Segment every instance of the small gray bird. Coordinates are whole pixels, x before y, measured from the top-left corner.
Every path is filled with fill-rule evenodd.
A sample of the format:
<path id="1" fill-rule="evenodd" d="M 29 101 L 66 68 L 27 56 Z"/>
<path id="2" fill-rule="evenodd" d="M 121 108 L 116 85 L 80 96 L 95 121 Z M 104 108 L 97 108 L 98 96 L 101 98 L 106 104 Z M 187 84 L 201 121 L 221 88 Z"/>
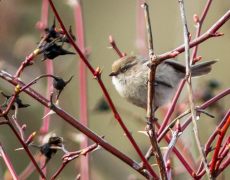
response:
<path id="1" fill-rule="evenodd" d="M 115 87 L 119 94 L 130 102 L 135 105 L 147 109 L 147 88 L 148 74 L 149 66 L 148 68 L 149 59 L 138 56 L 125 56 L 115 61 L 112 66 L 112 73 L 109 75 L 112 76 L 112 81 Z M 155 89 L 155 95 L 153 107 L 154 111 L 159 107 L 165 104 L 171 100 L 177 88 L 180 81 L 185 75 L 185 66 L 179 63 L 174 60 L 170 59 L 163 62 L 157 67 L 156 72 L 155 83 L 154 81 Z M 209 61 L 207 62 L 203 62 L 196 65 L 192 66 L 192 76 L 200 76 L 209 73 L 211 70 L 211 65 L 217 62 L 215 61 Z"/>

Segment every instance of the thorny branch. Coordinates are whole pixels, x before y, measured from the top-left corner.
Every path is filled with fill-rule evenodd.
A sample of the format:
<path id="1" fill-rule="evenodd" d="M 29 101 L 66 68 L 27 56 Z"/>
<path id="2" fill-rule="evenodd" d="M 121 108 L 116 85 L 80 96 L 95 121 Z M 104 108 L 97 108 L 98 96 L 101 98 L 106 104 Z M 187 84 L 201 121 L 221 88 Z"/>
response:
<path id="1" fill-rule="evenodd" d="M 78 120 L 70 115 L 59 107 L 58 107 L 53 104 L 52 109 L 53 111 L 65 121 L 73 126 L 102 147 L 106 150 L 114 155 L 134 169 L 144 176 L 149 178 L 149 174 L 145 171 L 142 171 L 142 170 L 138 164 L 130 158 L 108 143 L 102 138 L 97 135 L 89 129 L 81 124 Z M 50 107 L 50 101 L 48 100 L 43 96 L 31 88 L 27 88 L 23 91 L 27 94 L 42 104 L 43 106 Z M 2 70 L 0 72 L 0 77 L 5 80 L 14 85 L 17 85 L 19 82 L 22 86 L 26 84 L 24 83 L 18 79 L 19 80 L 15 80 L 15 78 L 10 74 Z"/>
<path id="2" fill-rule="evenodd" d="M 53 0 L 49 0 L 50 5 L 53 11 L 55 16 L 57 19 L 63 31 L 67 37 L 70 43 L 76 51 L 82 60 L 93 75 L 98 82 L 110 106 L 110 107 L 114 114 L 115 119 L 116 119 L 124 131 L 127 137 L 137 153 L 143 162 L 146 168 L 153 177 L 157 178 L 157 176 L 148 162 L 145 158 L 136 142 L 130 133 L 116 109 L 110 96 L 101 78 L 101 70 L 99 67 L 95 70 L 91 65 L 82 52 L 76 44 L 71 36 L 66 29 L 55 7 L 52 1 Z"/>
<path id="3" fill-rule="evenodd" d="M 207 0 L 205 7 L 200 18 L 195 13 L 194 18 L 194 22 L 196 23 L 195 25 L 197 29 L 196 32 L 195 38 L 198 38 L 200 35 L 202 26 L 204 21 L 212 2 L 212 0 Z M 190 60 L 190 64 L 194 64 L 196 62 L 198 47 L 198 46 L 197 44 L 194 48 L 192 55 L 192 59 Z"/>
<path id="4" fill-rule="evenodd" d="M 85 156 L 89 153 L 94 151 L 98 148 L 98 144 L 94 144 L 92 145 L 91 145 L 85 148 L 75 152 L 70 152 L 64 155 L 62 159 L 63 159 L 62 165 L 59 168 L 53 175 L 51 178 L 53 180 L 57 178 L 57 177 L 62 171 L 68 163 L 82 155 Z"/>
<path id="5" fill-rule="evenodd" d="M 50 107 L 49 102 L 46 98 L 35 91 L 29 86 L 33 84 L 27 85 L 18 79 L 22 72 L 25 67 L 32 65 L 34 57 L 41 52 L 37 49 L 29 55 L 21 65 L 16 73 L 14 77 L 7 73 L 3 71 L 0 72 L 0 76 L 7 81 L 15 85 L 15 91 L 11 98 L 11 100 L 3 113 L 1 109 L 1 116 L 2 116 L 8 119 L 7 115 L 9 111 L 14 104 L 17 95 L 23 91 L 38 101 L 46 107 Z M 140 173 L 146 177 L 150 179 L 149 173 L 145 171 L 134 161 L 120 152 L 88 129 L 80 124 L 77 123 L 75 118 L 74 118 L 58 107 L 54 106 L 51 107 L 60 116 L 74 127 L 80 130 L 90 138 L 100 145 L 105 149 L 110 152 L 133 168 Z M 53 7 L 62 29 L 82 59 L 86 64 L 89 69 L 98 81 L 114 113 L 115 117 L 119 122 L 137 151 L 140 156 L 143 157 L 138 147 L 130 134 L 128 130 L 123 123 L 111 100 L 105 87 L 100 77 L 101 76 L 101 72 L 99 68 L 95 70 L 90 65 L 87 60 L 82 53 L 75 44 L 72 38 L 68 33 L 63 24 L 54 7 Z M 221 150 L 221 143 L 225 135 L 226 129 L 228 129 L 229 123 L 229 118 L 227 123 L 223 123 L 223 127 L 221 129 L 221 134 L 219 138 L 217 147 L 215 151 L 216 155 L 210 163 L 215 164 L 214 168 L 216 177 L 221 172 L 228 166 L 230 162 L 230 158 L 224 161 L 222 160 L 225 158 L 219 159 L 217 158 L 229 152 L 223 148 Z M 197 50 L 197 45 L 210 38 L 219 36 L 224 35 L 217 32 L 222 25 L 229 20 L 230 16 L 230 9 L 206 32 L 202 36 L 197 35 L 193 41 L 187 43 L 187 46 L 192 47 L 196 46 Z M 32 162 L 35 166 L 42 177 L 45 179 L 45 177 L 27 147 L 26 144 L 22 138 L 22 135 L 19 135 L 16 129 L 14 128 L 9 120 L 1 120 L 0 125 L 6 124 L 9 125 L 24 148 L 29 156 Z M 190 49 L 183 46 L 183 45 L 173 50 L 158 56 L 154 56 L 153 51 L 153 47 L 150 53 L 150 60 L 157 60 L 160 62 L 166 59 L 174 57 L 186 50 Z M 217 100 L 230 93 L 230 88 L 221 94 L 202 105 L 202 108 L 205 108 Z M 210 5 L 212 1 L 208 0 L 200 20 L 200 29 L 196 32 L 200 31 L 202 24 Z M 191 169 L 189 171 L 191 175 L 195 178 L 201 178 L 204 173 L 201 166 L 200 170 L 197 174 L 193 173 Z M 180 153 L 173 148 L 174 151 L 184 165 L 189 169 L 189 166 L 186 166 L 186 161 L 182 157 Z M 185 129 L 191 121 L 191 118 L 188 118 L 181 128 L 181 132 Z M 154 177 L 158 177 L 151 171 L 145 158 L 142 158 L 146 167 Z M 217 131 L 215 131 L 210 141 L 207 142 L 209 147 L 213 141 L 218 134 Z M 114 49 L 118 49 L 114 41 L 111 41 L 111 45 L 112 45 Z M 170 142 L 170 138 L 166 135 L 165 136 L 167 142 Z M 119 51 L 116 52 L 121 56 L 125 55 Z M 171 115 L 170 111 L 167 118 L 169 119 Z M 175 104 L 171 106 L 172 110 L 173 110 Z M 52 7 L 52 1 L 50 0 L 49 1 Z M 153 134 L 155 134 L 155 128 L 153 130 Z M 151 117 L 154 112 L 153 113 L 149 113 Z M 208 152 L 205 152 L 207 157 Z M 179 95 L 180 94 L 180 90 L 178 90 Z M 153 111 L 151 107 L 150 112 Z M 165 126 L 168 125 L 166 121 Z M 196 50 L 194 54 L 196 55 Z M 155 94 L 153 92 L 152 96 Z M 154 118 L 149 118 L 151 120 Z"/>

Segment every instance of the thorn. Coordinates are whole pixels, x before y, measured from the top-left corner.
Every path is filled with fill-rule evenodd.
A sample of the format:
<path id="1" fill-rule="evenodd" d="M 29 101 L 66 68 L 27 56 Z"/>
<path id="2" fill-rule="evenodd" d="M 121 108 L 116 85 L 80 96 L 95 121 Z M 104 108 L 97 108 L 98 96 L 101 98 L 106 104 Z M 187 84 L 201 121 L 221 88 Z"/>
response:
<path id="1" fill-rule="evenodd" d="M 223 36 L 224 34 L 225 33 L 217 32 L 212 35 L 215 37 Z"/>
<path id="2" fill-rule="evenodd" d="M 139 131 L 137 132 L 145 135 L 148 136 L 148 135 L 147 131 Z"/>

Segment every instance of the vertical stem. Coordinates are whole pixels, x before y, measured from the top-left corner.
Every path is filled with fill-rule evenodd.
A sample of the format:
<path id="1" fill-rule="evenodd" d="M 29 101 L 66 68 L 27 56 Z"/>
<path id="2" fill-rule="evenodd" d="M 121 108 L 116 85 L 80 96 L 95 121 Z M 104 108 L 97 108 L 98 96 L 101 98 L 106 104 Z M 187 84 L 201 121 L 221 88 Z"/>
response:
<path id="1" fill-rule="evenodd" d="M 80 105 L 79 103 L 80 109 L 80 120 L 83 125 L 87 127 L 88 125 L 87 103 L 87 80 L 86 67 L 82 59 L 79 62 L 79 77 Z M 75 28 L 76 32 L 77 40 L 77 44 L 80 49 L 84 54 L 85 52 L 85 48 L 84 31 L 83 18 L 81 1 L 79 0 L 74 7 Z M 80 157 L 81 167 L 81 171 L 80 173 L 83 180 L 89 180 L 89 156 L 82 156 Z M 81 142 L 80 147 L 82 149 L 88 147 L 88 138 L 83 138 L 85 139 Z"/>
<path id="2" fill-rule="evenodd" d="M 199 20 L 199 22 L 197 22 L 197 29 L 195 38 L 198 38 L 200 35 L 202 26 L 205 18 L 212 2 L 212 0 L 207 0 L 205 7 Z M 193 63 L 195 58 L 196 58 L 197 53 L 198 49 L 198 45 L 197 44 L 194 48 L 192 55 L 191 63 Z"/>
<path id="3" fill-rule="evenodd" d="M 148 80 L 147 89 L 148 87 L 147 96 L 147 110 L 146 114 L 147 118 L 147 132 L 149 136 L 151 144 L 153 148 L 153 155 L 154 153 L 160 170 L 161 179 L 165 180 L 166 178 L 167 180 L 167 175 L 165 165 L 161 151 L 157 141 L 157 136 L 155 130 L 155 125 L 153 124 L 154 114 L 154 106 L 153 108 L 155 90 L 154 85 L 156 70 L 158 64 L 157 62 L 157 58 L 154 54 L 153 42 L 151 26 L 148 6 L 145 2 L 143 5 L 145 17 L 146 25 L 148 40 L 148 45 L 150 61 L 150 68 L 148 74 Z"/>
<path id="4" fill-rule="evenodd" d="M 42 4 L 41 13 L 40 21 L 42 25 L 43 28 L 47 27 L 48 25 L 49 6 L 48 0 L 42 0 Z M 42 124 L 40 128 L 40 132 L 42 136 L 43 135 L 47 134 L 49 130 L 50 120 L 50 116 L 47 116 L 45 115 L 49 113 L 50 109 L 46 107 L 44 107 L 44 113 L 43 113 L 46 117 L 42 120 Z M 53 62 L 50 60 L 46 60 L 45 62 L 46 74 L 53 74 Z M 46 93 L 48 97 L 53 90 L 53 88 L 52 83 L 53 79 L 49 78 L 47 78 L 47 88 Z M 42 167 L 45 162 L 45 160 L 41 160 L 40 164 L 41 164 Z M 46 168 L 45 166 L 42 170 L 45 175 L 46 173 Z M 44 31 L 44 29 L 40 29 L 43 31 Z"/>
<path id="5" fill-rule="evenodd" d="M 192 89 L 191 72 L 190 58 L 189 39 L 189 34 L 186 17 L 185 13 L 184 2 L 183 0 L 179 0 L 180 10 L 183 28 L 184 36 L 185 53 L 186 69 L 187 87 L 188 89 L 189 101 L 191 112 L 192 119 L 193 125 L 193 129 L 197 146 L 201 156 L 203 162 L 205 167 L 206 172 L 210 180 L 212 177 L 210 173 L 205 155 L 205 154 L 202 148 L 199 136 L 198 127 L 196 121 L 196 115 L 194 102 Z"/>
<path id="6" fill-rule="evenodd" d="M 144 17 L 144 13 L 142 8 L 141 7 L 142 4 L 145 3 L 145 0 L 136 0 L 136 39 L 135 41 L 136 47 L 141 55 L 146 56 L 147 56 L 148 52 L 146 41 L 145 27 Z"/>
<path id="7" fill-rule="evenodd" d="M 40 21 L 41 21 L 43 27 L 47 27 L 48 23 L 48 15 L 49 7 L 48 0 L 43 0 L 42 2 L 41 17 Z M 50 120 L 50 116 L 47 116 L 43 119 L 42 124 L 40 130 L 40 131 L 42 134 L 46 134 L 48 132 L 49 128 Z M 49 60 L 46 60 L 45 62 L 46 74 L 50 74 L 52 75 L 54 70 L 53 69 L 53 62 Z M 47 78 L 47 93 L 48 97 L 49 95 L 53 90 L 52 85 L 52 81 L 54 81 L 50 78 Z M 45 115 L 50 111 L 48 107 L 47 109 L 45 106 L 44 111 L 44 115 Z"/>
<path id="8" fill-rule="evenodd" d="M 8 156 L 4 150 L 1 143 L 0 144 L 0 157 L 2 157 L 7 167 L 10 172 L 10 173 L 12 176 L 13 180 L 17 180 L 19 179 L 17 174 Z"/>

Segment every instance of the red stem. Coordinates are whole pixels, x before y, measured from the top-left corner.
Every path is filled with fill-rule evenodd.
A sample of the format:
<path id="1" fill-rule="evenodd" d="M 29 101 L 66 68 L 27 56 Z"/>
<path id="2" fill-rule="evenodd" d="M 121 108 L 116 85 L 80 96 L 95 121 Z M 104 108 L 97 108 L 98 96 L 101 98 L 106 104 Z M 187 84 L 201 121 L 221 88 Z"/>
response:
<path id="1" fill-rule="evenodd" d="M 87 109 L 88 105 L 87 104 L 87 80 L 86 67 L 82 59 L 79 62 L 79 81 L 80 105 L 79 103 L 80 111 L 80 120 L 83 125 L 87 127 L 88 125 L 88 114 Z M 78 1 L 74 8 L 75 27 L 77 39 L 77 44 L 81 51 L 85 53 L 85 46 L 84 33 L 83 16 L 82 12 L 81 1 Z M 80 173 L 83 178 L 84 176 L 84 180 L 89 180 L 89 156 L 85 156 L 87 157 L 80 157 L 81 170 Z M 86 147 L 88 147 L 88 138 L 84 138 L 84 139 L 80 144 L 80 148 L 82 149 Z"/>
<path id="2" fill-rule="evenodd" d="M 222 164 L 216 173 L 217 176 L 226 168 L 230 165 L 230 158 L 228 155 L 228 159 L 223 163 Z"/>
<path id="3" fill-rule="evenodd" d="M 51 180 L 55 180 L 58 175 L 63 171 L 65 167 L 70 161 L 67 161 L 63 162 L 56 172 L 52 175 Z"/>
<path id="4" fill-rule="evenodd" d="M 184 166 L 191 176 L 194 177 L 195 173 L 195 171 L 191 168 L 190 164 L 186 161 L 182 154 L 178 151 L 176 147 L 174 146 L 172 149 L 173 151 L 180 161 Z M 165 135 L 164 138 L 168 144 L 169 144 L 171 140 L 172 139 L 167 136 L 169 135 Z M 161 126 L 156 122 L 157 127 L 159 128 Z"/>
<path id="5" fill-rule="evenodd" d="M 51 178 L 52 180 L 56 179 L 56 178 L 62 171 L 67 164 L 73 160 L 79 157 L 80 155 L 80 158 L 83 154 L 84 157 L 82 158 L 86 158 L 88 153 L 93 151 L 99 146 L 96 144 L 92 144 L 94 145 L 91 145 L 83 149 L 73 152 L 69 152 L 69 153 L 64 155 L 63 157 L 63 161 L 61 166 L 59 168 L 54 174 Z M 84 179 L 85 180 L 85 178 L 81 173 L 81 175 Z M 71 157 L 71 159 L 68 159 L 68 157 Z"/>
<path id="6" fill-rule="evenodd" d="M 212 27 L 203 34 L 189 43 L 189 47 L 191 48 L 203 42 L 212 37 L 220 36 L 219 35 L 217 32 L 220 28 L 221 27 L 230 19 L 230 10 L 228 10 Z M 173 52 L 176 52 L 181 53 L 185 51 L 185 49 L 184 45 L 182 45 L 170 51 L 165 53 L 158 56 L 158 59 L 162 61 L 166 59 L 169 59 L 173 57 Z"/>
<path id="7" fill-rule="evenodd" d="M 197 22 L 197 27 L 198 25 L 195 38 L 199 37 L 200 35 L 202 26 L 205 18 L 207 14 L 209 9 L 210 9 L 210 6 L 212 2 L 212 0 L 207 0 L 205 7 L 199 20 L 199 22 Z M 193 62 L 196 57 L 198 48 L 198 45 L 196 45 L 193 51 L 192 58 Z"/>
<path id="8" fill-rule="evenodd" d="M 219 130 L 223 127 L 226 122 L 227 119 L 230 115 L 230 109 L 226 114 L 225 116 L 218 126 L 208 140 L 205 146 L 205 153 L 208 154 L 209 150 L 210 152 L 212 142 L 214 141 L 215 137 L 219 134 Z"/>
<path id="9" fill-rule="evenodd" d="M 48 0 L 42 0 L 41 16 L 40 21 L 42 25 L 42 27 L 47 27 L 48 25 L 49 5 Z M 50 120 L 50 116 L 46 116 L 43 120 L 40 129 L 40 133 L 42 134 L 46 134 L 48 132 L 49 128 Z M 50 74 L 53 75 L 53 62 L 49 60 L 46 60 L 45 63 L 46 70 L 46 74 Z M 47 80 L 47 93 L 48 97 L 49 95 L 53 90 L 52 82 L 53 80 L 49 78 Z M 49 108 L 44 107 L 44 116 L 49 112 Z"/>
<path id="10" fill-rule="evenodd" d="M 18 78 L 21 74 L 25 67 L 29 65 L 27 64 L 30 64 L 32 60 L 33 60 L 36 55 L 33 51 L 29 56 L 27 56 L 25 60 L 22 62 L 15 75 L 13 76 L 16 78 Z"/>
<path id="11" fill-rule="evenodd" d="M 19 141 L 20 143 L 23 147 L 30 159 L 39 173 L 43 179 L 47 179 L 46 178 L 42 171 L 35 160 L 33 156 L 29 150 L 27 146 L 21 138 L 17 131 L 11 123 L 9 122 L 8 124 Z"/>
<path id="12" fill-rule="evenodd" d="M 227 118 L 230 114 L 230 109 L 226 114 L 225 116 L 218 126 L 215 130 L 211 135 L 207 141 L 205 145 L 204 151 L 206 155 L 206 157 L 211 150 L 212 150 L 211 145 L 214 142 L 215 138 L 219 133 L 219 129 L 221 129 L 226 122 Z M 197 174 L 200 174 L 203 169 L 203 163 L 201 162 L 198 169 Z"/>
<path id="13" fill-rule="evenodd" d="M 213 157 L 212 158 L 210 169 L 210 171 L 214 176 L 215 172 L 216 163 L 218 160 L 219 153 L 221 146 L 222 142 L 227 131 L 230 125 L 230 114 L 227 118 L 227 120 L 223 127 L 219 130 L 219 135 L 220 135 L 218 140 L 217 143 L 214 153 Z"/>
<path id="14" fill-rule="evenodd" d="M 106 150 L 124 162 L 144 176 L 149 178 L 149 174 L 147 172 L 141 171 L 139 164 L 138 164 L 130 158 L 118 150 L 104 140 L 104 139 L 97 135 L 89 129 L 81 124 L 78 120 L 79 119 L 74 118 L 63 110 L 57 107 L 56 107 L 52 110 L 58 115 L 63 118 L 63 120 L 70 124 L 95 142 L 101 146 Z M 47 107 L 51 106 L 50 105 L 49 101 L 44 97 L 40 94 L 31 88 L 27 88 L 23 91 L 33 98 L 39 102 L 43 105 Z M 15 80 L 11 75 L 3 71 L 0 71 L 0 77 L 5 80 L 14 85 L 18 85 L 18 82 L 23 85 L 24 84 L 23 82 L 19 80 Z"/>
<path id="15" fill-rule="evenodd" d="M 120 58 L 124 57 L 126 54 L 121 52 L 119 48 L 118 48 L 116 43 L 111 34 L 109 37 L 109 41 L 112 47 Z"/>
<path id="16" fill-rule="evenodd" d="M 19 178 L 11 162 L 11 161 L 6 153 L 3 148 L 1 142 L 0 145 L 0 157 L 2 157 L 11 175 L 13 179 L 14 180 L 18 180 Z"/>
<path id="17" fill-rule="evenodd" d="M 127 128 L 123 122 L 114 105 L 103 83 L 100 77 L 100 72 L 95 71 L 83 54 L 72 38 L 69 34 L 64 25 L 52 1 L 53 0 L 49 0 L 50 5 L 62 29 L 66 35 L 69 40 L 70 43 L 74 48 L 79 55 L 82 60 L 91 72 L 94 75 L 98 82 L 114 114 L 114 116 L 124 131 L 129 140 L 140 157 L 144 164 L 144 165 L 152 176 L 156 178 L 157 176 L 155 172 L 153 170 L 151 166 L 145 158 L 137 144 Z"/>
<path id="18" fill-rule="evenodd" d="M 43 0 L 42 3 L 41 16 L 40 21 L 43 27 L 46 28 L 48 25 L 49 7 L 49 5 L 48 0 Z M 50 116 L 46 116 L 42 121 L 42 124 L 39 131 L 40 131 L 41 135 L 44 135 L 48 133 L 50 124 Z M 53 66 L 53 61 L 47 59 L 45 62 L 46 74 L 51 74 L 52 76 L 54 71 Z M 46 93 L 48 97 L 53 90 L 53 86 L 52 85 L 53 79 L 49 78 L 47 78 L 47 88 Z M 44 116 L 49 113 L 49 108 L 45 107 L 44 108 Z M 45 166 L 42 170 L 45 175 L 47 173 L 47 169 Z M 40 160 L 40 165 L 43 165 L 45 162 L 44 158 L 41 162 Z M 40 29 L 43 31 L 44 33 L 44 29 Z"/>
<path id="19" fill-rule="evenodd" d="M 218 154 L 220 154 L 219 158 L 216 164 L 216 170 L 217 172 L 221 164 L 225 157 L 228 157 L 229 149 L 229 142 L 226 142 L 223 148 L 222 147 L 222 151 Z"/>
<path id="20" fill-rule="evenodd" d="M 177 91 L 172 101 L 170 108 L 169 108 L 165 117 L 161 125 L 160 130 L 159 128 L 157 135 L 158 133 L 158 139 L 160 139 L 163 137 L 159 136 L 163 131 L 167 125 L 170 119 L 170 118 L 174 111 L 176 106 L 176 104 L 183 88 L 185 84 L 186 80 L 187 79 L 183 79 L 180 83 L 178 87 Z"/>

